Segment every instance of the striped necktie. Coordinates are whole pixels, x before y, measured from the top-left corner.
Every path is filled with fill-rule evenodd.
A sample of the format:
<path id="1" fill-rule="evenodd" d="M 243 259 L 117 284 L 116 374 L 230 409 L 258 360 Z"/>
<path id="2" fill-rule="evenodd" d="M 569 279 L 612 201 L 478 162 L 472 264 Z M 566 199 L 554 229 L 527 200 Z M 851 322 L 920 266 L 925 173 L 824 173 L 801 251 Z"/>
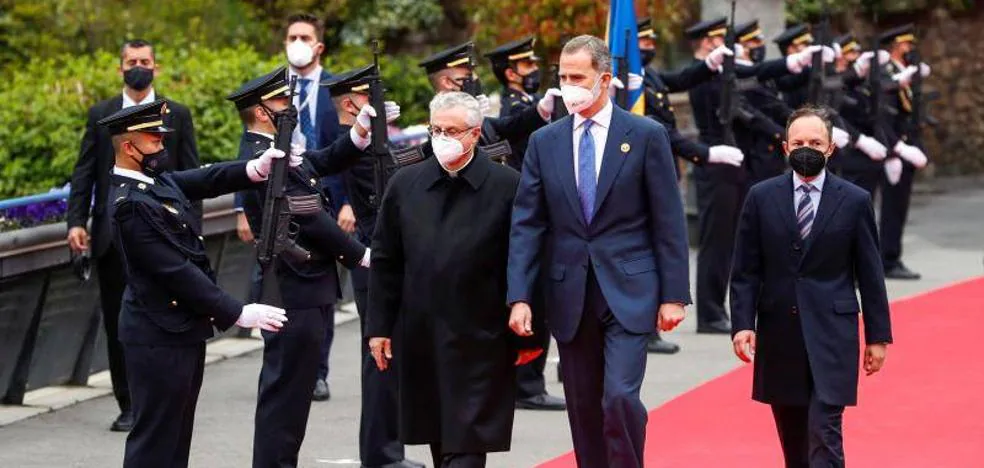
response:
<path id="1" fill-rule="evenodd" d="M 809 184 L 804 184 L 797 188 L 802 194 L 799 201 L 797 211 L 797 224 L 801 239 L 805 239 L 810 233 L 815 215 L 815 211 L 810 194 L 815 188 Z"/>

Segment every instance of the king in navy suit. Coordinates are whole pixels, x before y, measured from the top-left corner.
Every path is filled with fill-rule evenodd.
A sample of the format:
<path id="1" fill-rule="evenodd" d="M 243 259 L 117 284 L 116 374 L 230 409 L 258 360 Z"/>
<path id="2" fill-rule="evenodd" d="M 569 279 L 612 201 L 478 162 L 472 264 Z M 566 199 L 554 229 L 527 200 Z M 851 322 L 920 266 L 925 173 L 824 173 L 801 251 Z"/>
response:
<path id="1" fill-rule="evenodd" d="M 865 352 L 864 367 L 869 376 L 880 369 L 884 361 L 887 344 L 892 342 L 889 311 L 871 199 L 867 192 L 825 170 L 825 164 L 834 148 L 831 138 L 832 125 L 825 110 L 811 107 L 798 110 L 790 116 L 784 147 L 794 172 L 765 180 L 751 188 L 740 217 L 730 288 L 734 352 L 744 361 L 754 360 L 753 399 L 771 405 L 787 467 L 843 467 L 842 416 L 845 407 L 857 403 L 859 347 L 859 314 L 864 323 Z M 855 288 L 860 291 L 861 302 L 857 299 Z"/>
<path id="2" fill-rule="evenodd" d="M 613 106 L 607 94 L 611 81 L 611 56 L 603 40 L 590 36 L 579 36 L 566 44 L 560 58 L 560 75 L 565 104 L 572 114 L 534 133 L 529 143 L 513 209 L 508 268 L 508 301 L 512 306 L 509 326 L 518 336 L 531 334 L 532 313 L 529 306 L 538 278 L 542 278 L 548 327 L 558 343 L 564 377 L 564 387 L 576 457 L 579 467 L 642 467 L 647 412 L 638 396 L 646 366 L 648 339 L 658 326 L 669 331 L 684 318 L 684 306 L 690 303 L 687 242 L 684 217 L 667 132 L 661 124 Z"/>

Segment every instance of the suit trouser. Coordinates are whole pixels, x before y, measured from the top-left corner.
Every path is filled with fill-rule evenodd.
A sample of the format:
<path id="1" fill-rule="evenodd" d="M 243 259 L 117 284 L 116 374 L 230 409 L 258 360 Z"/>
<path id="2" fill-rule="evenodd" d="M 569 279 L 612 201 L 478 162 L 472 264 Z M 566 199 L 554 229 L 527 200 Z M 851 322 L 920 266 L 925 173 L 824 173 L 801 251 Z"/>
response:
<path id="1" fill-rule="evenodd" d="M 430 446 L 433 462 L 435 468 L 483 468 L 486 466 L 487 456 L 485 453 L 443 453 L 440 444 L 431 444 Z"/>
<path id="2" fill-rule="evenodd" d="M 123 468 L 187 468 L 197 402 L 204 370 L 205 342 L 187 346 L 162 346 L 124 345 L 126 362 L 131 382 L 132 407 L 134 414 L 134 426 L 127 436 Z"/>
<path id="3" fill-rule="evenodd" d="M 902 252 L 902 239 L 909 209 L 914 175 L 914 169 L 909 163 L 904 163 L 902 174 L 899 181 L 896 185 L 889 184 L 886 177 L 883 183 L 880 223 L 880 235 L 883 263 L 886 270 L 893 268 L 899 264 Z"/>
<path id="4" fill-rule="evenodd" d="M 558 343 L 564 377 L 563 382 L 576 459 L 580 468 L 633 468 L 643 466 L 643 453 L 648 415 L 640 399 L 640 390 L 647 362 L 647 344 L 650 334 L 634 334 L 624 329 L 609 309 L 593 273 L 593 269 L 589 268 L 585 293 L 585 306 L 574 338 L 569 343 Z"/>
<path id="5" fill-rule="evenodd" d="M 725 303 L 738 220 L 744 196 L 744 184 L 714 176 L 722 175 L 731 168 L 721 168 L 710 169 L 698 168 L 698 175 L 696 179 L 699 214 L 699 249 L 697 261 L 696 292 L 697 318 L 698 326 L 728 319 L 728 315 L 725 310 Z M 733 170 L 742 171 L 741 167 Z"/>
<path id="6" fill-rule="evenodd" d="M 131 409 L 131 399 L 128 386 L 127 371 L 124 356 L 124 350 L 118 336 L 118 324 L 125 283 L 122 261 L 116 249 L 111 245 L 103 255 L 97 259 L 97 272 L 100 295 L 100 302 L 108 352 L 108 361 L 114 396 L 121 411 L 127 411 Z"/>
<path id="7" fill-rule="evenodd" d="M 262 332 L 265 343 L 262 368 L 260 372 L 253 445 L 253 467 L 258 468 L 281 468 L 297 466 L 299 451 L 304 438 L 317 372 L 320 355 L 319 351 L 324 338 L 325 321 L 333 318 L 334 308 L 331 303 L 319 307 L 298 309 L 286 309 L 288 320 L 278 333 Z"/>
<path id="8" fill-rule="evenodd" d="M 398 412 L 398 385 L 397 374 L 392 370 L 385 372 L 379 371 L 368 349 L 368 339 L 364 335 L 366 324 L 368 285 L 368 269 L 358 268 L 352 271 L 353 292 L 359 316 L 363 339 L 359 341 L 362 361 L 361 380 L 361 409 L 359 439 L 359 451 L 362 464 L 368 467 L 382 466 L 403 460 L 405 456 L 404 445 L 399 441 Z"/>
<path id="9" fill-rule="evenodd" d="M 843 406 L 828 405 L 819 400 L 815 392 L 813 392 L 808 405 L 789 406 L 785 405 L 771 405 L 787 468 L 833 468 L 845 466 L 842 429 Z"/>

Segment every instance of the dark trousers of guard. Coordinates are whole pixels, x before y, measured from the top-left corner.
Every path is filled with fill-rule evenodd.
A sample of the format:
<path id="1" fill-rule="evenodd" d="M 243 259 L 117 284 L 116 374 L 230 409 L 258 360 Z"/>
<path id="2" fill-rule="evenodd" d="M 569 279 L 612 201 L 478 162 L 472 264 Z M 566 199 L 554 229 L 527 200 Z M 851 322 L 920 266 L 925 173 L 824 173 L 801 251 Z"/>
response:
<path id="1" fill-rule="evenodd" d="M 97 271 L 100 294 L 100 302 L 108 352 L 108 360 L 114 396 L 121 411 L 125 412 L 131 410 L 131 399 L 128 386 L 127 370 L 124 358 L 124 351 L 118 337 L 118 324 L 122 298 L 125 285 L 122 261 L 116 249 L 110 246 L 103 255 L 97 259 Z"/>
<path id="2" fill-rule="evenodd" d="M 333 320 L 334 304 L 327 304 L 319 307 L 285 310 L 288 320 L 278 333 L 262 332 L 265 343 L 262 368 L 260 372 L 253 445 L 253 468 L 292 468 L 298 466 L 298 454 L 305 434 L 318 367 L 326 320 Z"/>
<path id="3" fill-rule="evenodd" d="M 699 211 L 699 249 L 697 263 L 696 291 L 698 328 L 729 319 L 725 309 L 725 303 L 734 246 L 737 223 L 746 190 L 739 174 L 744 169 L 721 165 L 712 168 L 696 167 L 697 200 Z"/>
<path id="4" fill-rule="evenodd" d="M 889 184 L 886 178 L 883 182 L 882 198 L 880 214 L 880 237 L 882 253 L 883 265 L 886 270 L 896 267 L 900 262 L 902 251 L 902 239 L 908 213 L 914 177 L 914 169 L 909 163 L 904 163 L 902 172 L 899 182 L 894 185 Z"/>
<path id="5" fill-rule="evenodd" d="M 359 440 L 360 459 L 363 466 L 373 468 L 401 461 L 405 456 L 404 445 L 399 441 L 398 426 L 398 384 L 396 372 L 392 369 L 385 372 L 379 371 L 374 360 L 369 352 L 367 338 L 363 338 L 360 342 L 362 363 L 361 376 L 361 410 Z M 368 289 L 368 269 L 357 268 L 352 271 L 353 292 L 360 318 L 360 326 L 364 336 Z"/>
<path id="6" fill-rule="evenodd" d="M 569 421 L 578 466 L 585 468 L 642 468 L 643 454 L 648 415 L 639 395 L 645 372 L 649 334 L 634 334 L 623 328 L 610 309 L 595 276 L 593 267 L 589 266 L 585 289 L 585 301 L 581 319 L 574 337 L 569 343 L 558 343 L 564 377 L 563 382 Z"/>
<path id="7" fill-rule="evenodd" d="M 130 378 L 134 426 L 127 436 L 123 468 L 187 468 L 196 408 L 204 370 L 205 342 L 188 346 L 166 346 L 124 345 L 126 365 Z"/>

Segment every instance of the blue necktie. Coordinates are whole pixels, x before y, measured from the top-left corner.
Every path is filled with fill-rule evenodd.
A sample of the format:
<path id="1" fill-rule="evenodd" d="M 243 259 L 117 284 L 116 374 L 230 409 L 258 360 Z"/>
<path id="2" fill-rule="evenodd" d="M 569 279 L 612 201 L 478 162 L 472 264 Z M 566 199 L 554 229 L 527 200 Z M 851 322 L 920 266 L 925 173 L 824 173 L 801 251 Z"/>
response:
<path id="1" fill-rule="evenodd" d="M 305 143 L 306 149 L 317 149 L 316 135 L 310 113 L 310 104 L 302 109 L 298 109 L 300 113 L 299 118 L 301 131 L 305 138 Z M 309 86 L 313 80 L 305 78 L 298 78 L 298 84 L 300 87 L 299 100 L 299 104 L 307 103 Z"/>
<path id="2" fill-rule="evenodd" d="M 582 124 L 583 132 L 581 136 L 579 144 L 578 177 L 578 192 L 582 210 L 586 223 L 590 224 L 593 217 L 596 192 L 595 149 L 594 140 L 590 130 L 593 124 L 592 120 L 588 119 Z"/>
<path id="3" fill-rule="evenodd" d="M 812 224 L 814 219 L 815 213 L 810 193 L 813 189 L 812 185 L 808 184 L 803 184 L 797 189 L 802 192 L 797 211 L 797 225 L 802 239 L 806 239 L 812 228 Z"/>

